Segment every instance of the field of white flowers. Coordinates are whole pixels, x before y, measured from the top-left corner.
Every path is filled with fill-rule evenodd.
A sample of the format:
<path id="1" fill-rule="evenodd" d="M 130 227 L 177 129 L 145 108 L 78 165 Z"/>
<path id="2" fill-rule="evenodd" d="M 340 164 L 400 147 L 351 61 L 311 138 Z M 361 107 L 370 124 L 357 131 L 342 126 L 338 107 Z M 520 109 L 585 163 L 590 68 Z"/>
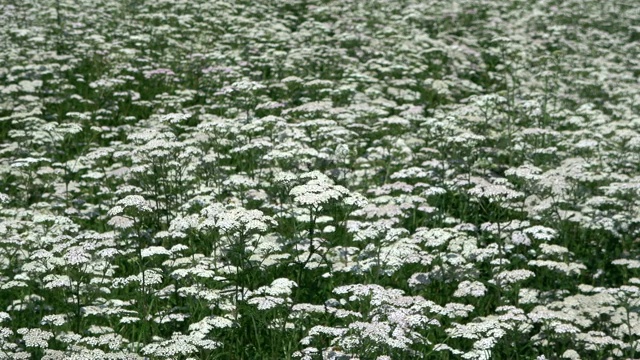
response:
<path id="1" fill-rule="evenodd" d="M 0 0 L 0 359 L 361 359 L 640 359 L 640 3 L 633 0 L 277 0 Z"/>

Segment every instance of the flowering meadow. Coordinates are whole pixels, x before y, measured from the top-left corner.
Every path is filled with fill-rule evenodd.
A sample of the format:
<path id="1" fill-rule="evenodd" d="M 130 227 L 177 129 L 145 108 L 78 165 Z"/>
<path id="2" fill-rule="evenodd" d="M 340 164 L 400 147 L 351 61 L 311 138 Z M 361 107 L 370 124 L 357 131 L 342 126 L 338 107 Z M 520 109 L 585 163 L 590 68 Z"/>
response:
<path id="1" fill-rule="evenodd" d="M 0 0 L 0 359 L 305 359 L 639 359 L 640 353 L 640 3 L 632 0 L 277 0 Z"/>

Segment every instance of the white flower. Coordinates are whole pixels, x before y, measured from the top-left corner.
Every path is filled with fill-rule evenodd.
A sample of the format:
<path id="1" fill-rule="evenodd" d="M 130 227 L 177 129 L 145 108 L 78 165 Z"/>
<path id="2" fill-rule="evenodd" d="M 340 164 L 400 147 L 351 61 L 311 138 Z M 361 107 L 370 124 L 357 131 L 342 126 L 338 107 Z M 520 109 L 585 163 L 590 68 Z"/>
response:
<path id="1" fill-rule="evenodd" d="M 372 323 L 359 321 L 355 321 L 348 325 L 349 329 L 356 332 L 360 337 L 366 338 L 371 340 L 377 344 L 382 344 L 387 343 L 390 338 L 391 327 L 388 323 L 382 322 L 374 322 Z"/>
<path id="2" fill-rule="evenodd" d="M 469 304 L 451 303 L 447 303 L 444 308 L 440 310 L 441 314 L 451 318 L 466 317 L 474 310 L 474 306 Z"/>
<path id="3" fill-rule="evenodd" d="M 105 248 L 96 252 L 96 256 L 106 259 L 112 259 L 117 255 L 121 253 L 121 251 L 115 248 Z"/>
<path id="4" fill-rule="evenodd" d="M 142 354 L 162 357 L 166 357 L 185 356 L 197 353 L 199 349 L 194 345 L 193 345 L 190 337 L 180 334 L 174 334 L 170 340 L 162 341 L 158 343 L 151 343 L 141 349 Z"/>
<path id="5" fill-rule="evenodd" d="M 2 286 L 0 286 L 0 289 L 4 290 L 11 289 L 18 287 L 20 288 L 24 287 L 28 287 L 27 283 L 23 281 L 14 280 L 10 280 L 2 284 Z"/>
<path id="6" fill-rule="evenodd" d="M 70 277 L 66 275 L 50 274 L 41 279 L 45 282 L 44 288 L 49 289 L 53 289 L 62 287 L 63 288 L 72 288 L 73 284 Z"/>
<path id="7" fill-rule="evenodd" d="M 532 236 L 534 239 L 548 241 L 554 239 L 557 235 L 557 231 L 553 229 L 544 226 L 536 225 L 537 226 L 532 226 L 524 229 L 523 232 Z"/>
<path id="8" fill-rule="evenodd" d="M 575 147 L 573 148 L 582 149 L 595 148 L 599 145 L 598 141 L 591 139 L 584 139 L 573 145 Z"/>
<path id="9" fill-rule="evenodd" d="M 627 267 L 629 269 L 636 269 L 640 268 L 640 260 L 632 259 L 617 259 L 612 261 L 613 266 L 614 265 L 618 265 Z"/>
<path id="10" fill-rule="evenodd" d="M 603 332 L 597 331 L 590 331 L 587 333 L 579 333 L 575 335 L 576 340 L 584 343 L 587 350 L 600 350 L 604 347 L 610 345 L 620 347 L 624 347 L 625 343 L 619 340 L 615 339 Z"/>
<path id="11" fill-rule="evenodd" d="M 142 196 L 138 195 L 129 195 L 124 198 L 118 201 L 115 206 L 110 209 L 108 213 L 109 216 L 113 216 L 122 214 L 125 209 L 130 208 L 135 209 L 140 212 L 151 212 L 152 210 L 148 203 Z"/>
<path id="12" fill-rule="evenodd" d="M 573 325 L 564 323 L 559 321 L 551 321 L 549 324 L 550 328 L 552 328 L 555 333 L 560 334 L 576 334 L 581 332 L 581 330 L 577 327 Z"/>
<path id="13" fill-rule="evenodd" d="M 276 173 L 275 172 L 273 181 L 276 183 L 288 185 L 293 183 L 297 180 L 297 176 L 293 173 L 286 171 L 280 171 Z"/>
<path id="14" fill-rule="evenodd" d="M 132 275 L 125 278 L 115 278 L 113 281 L 113 286 L 118 287 L 125 286 L 131 283 L 137 283 L 141 284 L 145 286 L 154 285 L 162 283 L 163 279 L 162 272 L 158 269 L 148 269 L 136 275 Z"/>
<path id="15" fill-rule="evenodd" d="M 504 185 L 494 184 L 480 184 L 472 188 L 467 191 L 470 195 L 480 198 L 486 198 L 492 201 L 497 201 L 512 200 L 520 198 L 524 196 L 524 194 L 518 191 L 513 190 Z"/>
<path id="16" fill-rule="evenodd" d="M 486 337 L 479 340 L 475 341 L 473 345 L 474 349 L 483 350 L 490 350 L 496 345 L 497 341 L 498 340 L 492 337 Z"/>
<path id="17" fill-rule="evenodd" d="M 198 322 L 194 323 L 189 326 L 189 331 L 199 334 L 205 335 L 209 333 L 212 329 L 217 328 L 229 328 L 234 326 L 234 322 L 227 318 L 219 316 L 208 316 Z"/>
<path id="18" fill-rule="evenodd" d="M 448 243 L 452 240 L 458 238 L 464 238 L 468 237 L 465 234 L 452 229 L 446 228 L 433 228 L 431 229 L 422 227 L 417 229 L 416 229 L 415 233 L 410 237 L 415 240 L 415 241 L 428 247 L 439 247 Z"/>
<path id="19" fill-rule="evenodd" d="M 559 255 L 570 254 L 569 250 L 565 247 L 557 245 L 542 243 L 539 247 L 542 253 L 546 255 Z"/>
<path id="20" fill-rule="evenodd" d="M 539 302 L 538 295 L 539 297 L 540 291 L 536 289 L 526 288 L 521 288 L 519 291 L 519 296 L 518 294 L 520 304 L 535 304 Z"/>
<path id="21" fill-rule="evenodd" d="M 544 267 L 554 271 L 560 272 L 566 275 L 579 275 L 582 271 L 588 269 L 585 265 L 573 262 L 565 263 L 567 262 L 560 262 L 548 260 L 532 260 L 527 263 L 531 266 Z"/>
<path id="22" fill-rule="evenodd" d="M 0 323 L 7 321 L 7 320 L 11 320 L 11 316 L 8 313 L 0 311 Z"/>
<path id="23" fill-rule="evenodd" d="M 223 233 L 234 233 L 238 232 L 243 233 L 257 232 L 262 233 L 269 229 L 269 227 L 278 224 L 272 217 L 266 215 L 261 211 L 256 209 L 248 210 L 242 207 L 226 207 L 221 204 L 215 204 L 202 210 L 202 214 L 206 216 L 205 220 L 198 226 L 201 228 L 210 228 L 217 229 Z"/>
<path id="24" fill-rule="evenodd" d="M 290 295 L 293 287 L 297 287 L 298 286 L 296 282 L 285 278 L 278 278 L 273 281 L 268 289 L 264 292 L 269 295 L 277 296 L 286 295 Z"/>
<path id="25" fill-rule="evenodd" d="M 285 84 L 289 84 L 300 85 L 304 83 L 304 81 L 302 78 L 295 76 L 289 76 L 280 80 L 281 82 Z"/>
<path id="26" fill-rule="evenodd" d="M 247 301 L 248 304 L 257 305 L 258 310 L 266 310 L 274 308 L 285 303 L 287 300 L 279 297 L 269 296 L 265 296 L 263 297 L 256 297 L 252 298 Z"/>
<path id="27" fill-rule="evenodd" d="M 524 233 L 519 231 L 516 231 L 511 234 L 511 243 L 515 245 L 519 245 L 530 246 L 531 244 L 531 240 Z"/>
<path id="28" fill-rule="evenodd" d="M 185 232 L 191 229 L 196 229 L 199 224 L 199 218 L 197 214 L 192 214 L 185 216 L 177 216 L 171 220 L 168 231 L 172 233 L 175 232 Z"/>
<path id="29" fill-rule="evenodd" d="M 462 297 L 467 296 L 480 297 L 485 295 L 487 288 L 481 282 L 475 281 L 473 282 L 465 280 L 458 285 L 458 289 L 454 292 L 453 297 Z"/>
<path id="30" fill-rule="evenodd" d="M 353 206 L 357 208 L 361 208 L 367 205 L 368 204 L 368 200 L 362 195 L 358 193 L 354 192 L 352 192 L 349 196 L 345 197 L 343 201 L 345 205 Z"/>
<path id="31" fill-rule="evenodd" d="M 140 321 L 140 318 L 137 317 L 125 316 L 120 319 L 119 323 L 124 324 L 129 324 L 134 323 Z"/>
<path id="32" fill-rule="evenodd" d="M 342 199 L 350 194 L 349 190 L 342 186 L 332 184 L 329 179 L 312 179 L 305 184 L 293 187 L 288 194 L 294 197 L 294 201 L 299 205 L 317 207 L 325 205 L 332 201 L 337 201 Z"/>
<path id="33" fill-rule="evenodd" d="M 21 328 L 17 330 L 17 333 L 23 336 L 23 341 L 25 342 L 25 346 L 30 347 L 36 347 L 45 349 L 48 348 L 48 340 L 55 336 L 51 332 L 43 330 L 36 328 L 31 329 L 25 328 Z"/>
<path id="34" fill-rule="evenodd" d="M 335 149 L 334 154 L 338 159 L 346 159 L 348 158 L 350 154 L 350 150 L 348 145 L 346 144 L 338 144 Z"/>
<path id="35" fill-rule="evenodd" d="M 312 360 L 316 358 L 318 356 L 313 356 L 319 354 L 320 352 L 317 348 L 313 347 L 308 347 L 300 351 L 297 351 L 292 354 L 292 357 L 296 358 L 300 358 L 300 360 Z M 304 345 L 303 340 L 305 340 L 308 338 L 304 338 L 304 339 L 300 341 L 302 345 L 303 343 Z"/>
<path id="36" fill-rule="evenodd" d="M 146 248 L 142 249 L 141 253 L 141 257 L 144 258 L 157 255 L 168 255 L 168 256 L 172 255 L 172 251 L 168 250 L 165 248 L 161 246 L 151 246 Z"/>
<path id="37" fill-rule="evenodd" d="M 330 101 L 326 101 L 312 101 L 293 108 L 287 109 L 282 112 L 283 115 L 292 114 L 307 114 L 320 113 L 328 111 L 333 107 L 333 103 Z"/>
<path id="38" fill-rule="evenodd" d="M 580 360 L 581 358 L 579 354 L 574 350 L 572 349 L 568 349 L 562 354 L 562 358 L 573 360 Z"/>
<path id="39" fill-rule="evenodd" d="M 311 328 L 308 332 L 309 336 L 324 335 L 328 335 L 336 337 L 341 336 L 347 333 L 348 331 L 347 329 L 341 328 L 330 327 L 321 325 L 316 325 Z"/>
<path id="40" fill-rule="evenodd" d="M 501 286 L 508 285 L 523 281 L 535 276 L 535 272 L 534 274 L 531 270 L 518 269 L 516 270 L 508 270 L 501 272 L 493 277 L 495 278 L 489 282 L 496 284 L 500 284 Z"/>
<path id="41" fill-rule="evenodd" d="M 433 351 L 439 351 L 437 352 L 444 351 L 450 351 L 452 354 L 457 355 L 461 355 L 465 352 L 455 349 L 454 349 L 447 345 L 442 343 L 440 343 L 433 346 Z"/>
<path id="42" fill-rule="evenodd" d="M 68 249 L 67 250 L 63 257 L 67 264 L 74 266 L 83 264 L 87 263 L 91 261 L 91 256 L 80 246 L 75 246 Z"/>
<path id="43" fill-rule="evenodd" d="M 191 118 L 192 114 L 186 113 L 170 113 L 168 114 L 163 114 L 158 116 L 160 121 L 163 122 L 167 122 L 173 124 L 177 124 Z"/>
<path id="44" fill-rule="evenodd" d="M 516 168 L 512 168 L 505 170 L 505 176 L 512 176 L 523 179 L 528 180 L 538 180 L 542 171 L 541 169 L 532 165 L 526 164 Z"/>
<path id="45" fill-rule="evenodd" d="M 252 92 L 256 90 L 264 89 L 266 86 L 260 83 L 248 80 L 240 80 L 242 81 L 235 82 L 231 84 L 231 88 L 233 91 L 248 92 Z"/>
<path id="46" fill-rule="evenodd" d="M 183 322 L 190 317 L 189 315 L 180 313 L 170 313 L 162 312 L 153 318 L 153 321 L 160 324 L 164 324 L 174 322 Z"/>

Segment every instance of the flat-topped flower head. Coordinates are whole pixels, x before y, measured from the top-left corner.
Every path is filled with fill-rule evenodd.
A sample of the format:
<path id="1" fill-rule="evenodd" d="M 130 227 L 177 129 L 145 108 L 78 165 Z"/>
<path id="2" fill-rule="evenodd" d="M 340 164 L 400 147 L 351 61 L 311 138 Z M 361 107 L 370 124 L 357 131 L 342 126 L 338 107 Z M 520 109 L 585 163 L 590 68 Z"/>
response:
<path id="1" fill-rule="evenodd" d="M 342 186 L 333 184 L 325 179 L 315 179 L 309 181 L 305 184 L 293 187 L 289 193 L 294 198 L 294 202 L 302 206 L 320 207 L 327 204 L 332 201 L 338 201 L 349 194 L 349 190 Z"/>
<path id="2" fill-rule="evenodd" d="M 289 195 L 292 196 L 295 203 L 303 207 L 319 208 L 332 203 L 342 203 L 349 206 L 362 207 L 368 202 L 365 197 L 357 193 L 353 193 L 343 186 L 334 184 L 332 180 L 323 174 L 319 173 L 307 173 L 300 177 L 312 177 L 304 184 L 295 186 L 290 190 Z"/>
<path id="3" fill-rule="evenodd" d="M 54 334 L 48 331 L 37 328 L 21 328 L 17 330 L 18 334 L 22 335 L 22 339 L 27 347 L 33 348 L 33 347 L 45 349 L 49 347 L 48 343 L 50 339 L 54 337 Z"/>
<path id="4" fill-rule="evenodd" d="M 118 201 L 115 206 L 110 209 L 108 213 L 109 216 L 114 216 L 122 214 L 127 210 L 133 210 L 142 213 L 146 213 L 153 212 L 147 201 L 142 196 L 138 195 L 129 195 L 124 198 Z"/>
<path id="5" fill-rule="evenodd" d="M 266 215 L 261 211 L 256 209 L 248 210 L 243 207 L 231 205 L 227 206 L 219 203 L 215 203 L 203 209 L 201 213 L 205 217 L 198 226 L 199 229 L 216 229 L 222 233 L 243 233 L 245 234 L 253 232 L 263 233 L 272 226 L 276 225 L 275 220 L 271 217 Z"/>
<path id="6" fill-rule="evenodd" d="M 480 282 L 476 281 L 471 281 L 465 280 L 458 285 L 458 289 L 454 292 L 453 296 L 456 297 L 466 297 L 464 296 L 480 297 L 484 296 L 487 291 L 486 286 Z"/>

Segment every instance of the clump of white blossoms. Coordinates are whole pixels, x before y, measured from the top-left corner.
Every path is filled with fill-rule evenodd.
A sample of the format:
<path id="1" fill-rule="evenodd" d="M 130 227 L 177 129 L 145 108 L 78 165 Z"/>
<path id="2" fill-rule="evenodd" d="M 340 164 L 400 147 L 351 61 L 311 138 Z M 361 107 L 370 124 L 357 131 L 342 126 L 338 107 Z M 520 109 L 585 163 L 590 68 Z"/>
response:
<path id="1" fill-rule="evenodd" d="M 173 252 L 161 246 L 151 246 L 141 250 L 141 256 L 142 258 L 151 257 L 159 255 L 164 255 L 169 256 L 173 255 Z"/>
<path id="2" fill-rule="evenodd" d="M 326 303 L 324 307 L 313 306 L 308 304 L 293 307 L 298 313 L 306 313 L 312 317 L 316 314 L 328 313 L 339 319 L 344 325 L 331 327 L 320 325 L 316 325 L 309 330 L 306 337 L 301 340 L 302 345 L 307 346 L 313 343 L 319 338 L 326 336 L 331 338 L 330 344 L 333 348 L 339 347 L 344 354 L 354 354 L 372 356 L 376 354 L 383 354 L 387 351 L 392 351 L 410 356 L 418 356 L 418 352 L 414 350 L 416 346 L 425 345 L 430 345 L 430 341 L 425 337 L 424 332 L 431 327 L 438 327 L 441 323 L 434 317 L 447 311 L 441 307 L 419 296 L 406 296 L 403 291 L 396 289 L 386 289 L 378 285 L 356 284 L 341 286 L 334 289 L 335 294 L 344 298 L 340 300 L 332 299 Z M 346 311 L 339 308 L 344 306 L 360 308 L 361 312 Z"/>
<path id="3" fill-rule="evenodd" d="M 256 209 L 250 210 L 240 206 L 226 205 L 215 203 L 204 208 L 201 212 L 203 218 L 198 225 L 198 229 L 215 229 L 224 234 L 236 234 L 244 236 L 253 233 L 263 233 L 272 226 L 276 225 L 275 220 L 271 217 L 266 215 L 261 211 Z"/>
<path id="4" fill-rule="evenodd" d="M 54 334 L 51 332 L 37 328 L 21 328 L 17 330 L 18 334 L 22 335 L 22 339 L 26 347 L 36 347 L 44 349 L 48 348 L 48 341 L 54 337 Z"/>
<path id="5" fill-rule="evenodd" d="M 35 12 L 26 1 L 1 1 L 0 144 L 0 358 L 58 360 L 139 359 L 300 358 L 305 360 L 476 359 L 637 358 L 640 351 L 640 201 L 640 135 L 638 69 L 639 12 L 633 0 L 528 1 L 524 17 L 520 1 L 252 1 L 126 1 L 48 1 L 39 1 Z"/>
<path id="6" fill-rule="evenodd" d="M 531 329 L 530 321 L 523 310 L 512 306 L 501 306 L 496 309 L 497 314 L 484 317 L 477 318 L 472 321 L 465 324 L 454 323 L 452 327 L 446 329 L 447 334 L 452 338 L 460 338 L 474 340 L 473 345 L 471 350 L 465 352 L 461 357 L 465 359 L 490 359 L 491 357 L 493 348 L 499 343 L 500 339 L 509 335 L 519 333 L 524 334 L 528 333 Z M 451 349 L 452 348 L 446 347 L 447 350 Z"/>
<path id="7" fill-rule="evenodd" d="M 467 191 L 468 194 L 477 199 L 486 199 L 490 202 L 496 202 L 501 204 L 510 202 L 524 197 L 524 193 L 516 190 L 512 189 L 510 184 L 504 179 L 493 179 L 493 181 L 489 181 L 483 178 L 476 177 L 472 177 L 471 184 L 474 186 Z"/>
<path id="8" fill-rule="evenodd" d="M 535 273 L 529 270 L 523 269 L 517 269 L 515 270 L 506 270 L 499 273 L 494 276 L 492 280 L 489 280 L 490 283 L 495 284 L 501 286 L 508 286 L 514 284 L 519 283 L 533 277 L 535 277 Z"/>
<path id="9" fill-rule="evenodd" d="M 249 304 L 254 305 L 260 310 L 267 310 L 285 304 L 289 304 L 293 301 L 287 296 L 290 296 L 293 288 L 297 286 L 296 282 L 285 278 L 280 278 L 275 280 L 268 286 L 263 286 L 250 293 L 250 299 L 246 302 Z"/>
<path id="10" fill-rule="evenodd" d="M 289 195 L 292 196 L 295 203 L 301 206 L 317 209 L 334 202 L 341 202 L 348 206 L 361 207 L 365 205 L 368 201 L 362 195 L 355 193 L 340 185 L 335 185 L 331 179 L 325 175 L 316 172 L 314 173 L 303 174 L 300 178 L 312 177 L 304 184 L 295 186 L 290 190 Z"/>
<path id="11" fill-rule="evenodd" d="M 453 296 L 456 297 L 466 297 L 464 296 L 481 297 L 486 294 L 487 290 L 486 286 L 480 282 L 476 281 L 471 281 L 465 280 L 458 285 L 458 289 L 454 292 Z"/>
<path id="12" fill-rule="evenodd" d="M 528 261 L 528 265 L 542 268 L 546 268 L 555 272 L 563 274 L 567 276 L 578 275 L 587 269 L 586 265 L 580 263 L 569 261 L 573 256 L 574 254 L 564 247 L 557 245 L 543 243 L 539 245 L 540 252 L 535 259 Z"/>
<path id="13" fill-rule="evenodd" d="M 202 350 L 212 350 L 217 348 L 222 345 L 216 341 L 205 339 L 191 335 L 186 335 L 178 333 L 174 333 L 169 339 L 151 343 L 143 347 L 141 351 L 143 355 L 149 355 L 165 359 L 172 359 L 178 356 L 187 356 L 195 354 Z"/>
<path id="14" fill-rule="evenodd" d="M 153 211 L 147 200 L 143 197 L 139 195 L 128 195 L 122 199 L 118 200 L 114 206 L 108 211 L 107 215 L 112 217 L 124 214 L 128 215 L 132 212 L 137 213 L 149 213 Z"/>

